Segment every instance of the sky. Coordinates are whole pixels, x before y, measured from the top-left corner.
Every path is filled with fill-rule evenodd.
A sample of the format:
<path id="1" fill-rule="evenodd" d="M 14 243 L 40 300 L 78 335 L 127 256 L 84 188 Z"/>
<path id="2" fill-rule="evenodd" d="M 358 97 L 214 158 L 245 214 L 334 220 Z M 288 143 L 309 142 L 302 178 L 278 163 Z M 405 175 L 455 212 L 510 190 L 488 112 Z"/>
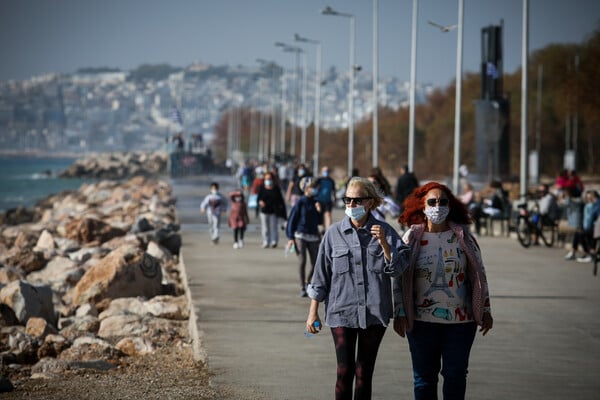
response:
<path id="1" fill-rule="evenodd" d="M 72 73 L 83 67 L 109 67 L 129 70 L 144 64 L 167 63 L 181 68 L 197 62 L 215 65 L 235 65 L 258 66 L 257 59 L 273 61 L 287 69 L 294 68 L 295 57 L 275 46 L 275 42 L 302 45 L 293 39 L 295 34 L 322 42 L 323 69 L 334 66 L 341 72 L 349 70 L 350 18 L 322 15 L 320 11 L 328 5 L 337 11 L 354 15 L 356 27 L 356 63 L 366 71 L 373 71 L 373 0 L 37 0 L 0 0 L 0 81 L 25 79 L 46 73 Z M 456 24 L 458 17 L 458 0 L 418 0 L 416 78 L 418 82 L 444 86 L 452 82 L 456 76 L 457 30 L 444 33 L 427 22 L 432 21 L 444 25 Z M 504 72 L 515 72 L 521 64 L 523 0 L 464 0 L 463 67 L 464 72 L 478 72 L 481 56 L 481 28 L 504 23 Z M 551 43 L 579 43 L 600 27 L 600 0 L 529 0 L 529 48 L 532 52 Z M 410 80 L 412 0 L 379 0 L 379 76 Z M 308 43 L 305 47 L 309 66 L 314 69 L 317 47 Z"/>

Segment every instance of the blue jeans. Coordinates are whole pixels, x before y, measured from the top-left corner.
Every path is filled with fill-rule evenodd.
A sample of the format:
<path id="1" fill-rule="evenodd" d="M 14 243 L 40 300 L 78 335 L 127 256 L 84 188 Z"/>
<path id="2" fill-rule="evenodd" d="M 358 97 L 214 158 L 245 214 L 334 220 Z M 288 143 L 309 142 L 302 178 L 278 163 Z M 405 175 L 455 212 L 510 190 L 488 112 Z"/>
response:
<path id="1" fill-rule="evenodd" d="M 438 376 L 441 368 L 441 373 L 444 378 L 443 387 L 443 400 L 459 400 L 465 399 L 466 381 L 470 351 L 475 337 L 477 326 L 475 322 L 466 323 L 446 324 L 415 321 L 412 331 L 407 333 L 413 366 L 414 382 L 414 400 L 437 400 L 437 388 Z"/>

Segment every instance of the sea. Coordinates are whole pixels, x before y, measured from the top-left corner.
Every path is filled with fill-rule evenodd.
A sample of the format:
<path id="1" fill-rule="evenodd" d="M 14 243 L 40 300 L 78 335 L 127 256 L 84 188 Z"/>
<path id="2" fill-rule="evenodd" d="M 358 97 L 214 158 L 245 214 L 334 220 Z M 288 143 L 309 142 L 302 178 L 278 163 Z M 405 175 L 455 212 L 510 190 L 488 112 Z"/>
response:
<path id="1" fill-rule="evenodd" d="M 51 195 L 67 190 L 78 189 L 83 183 L 91 181 L 77 178 L 60 178 L 59 174 L 74 162 L 76 158 L 60 157 L 22 156 L 12 156 L 0 155 L 0 213 L 19 206 L 32 207 L 39 201 Z"/>

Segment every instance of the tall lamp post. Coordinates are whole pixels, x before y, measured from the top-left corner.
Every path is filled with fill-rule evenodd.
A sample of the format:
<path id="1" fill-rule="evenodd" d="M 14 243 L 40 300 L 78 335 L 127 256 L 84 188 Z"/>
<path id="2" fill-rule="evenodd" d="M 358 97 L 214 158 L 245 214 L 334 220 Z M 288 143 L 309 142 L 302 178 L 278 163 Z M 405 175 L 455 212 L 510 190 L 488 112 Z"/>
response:
<path id="1" fill-rule="evenodd" d="M 372 139 L 373 153 L 372 166 L 375 167 L 378 165 L 378 95 L 378 0 L 373 0 L 373 70 L 372 75 L 373 97 L 373 126 Z"/>
<path id="2" fill-rule="evenodd" d="M 315 84 L 315 116 L 314 139 L 313 168 L 315 174 L 317 174 L 319 170 L 319 154 L 320 132 L 320 102 L 321 72 L 321 42 L 317 40 L 303 37 L 295 33 L 294 39 L 298 42 L 301 42 L 313 44 L 317 45 L 316 61 Z"/>
<path id="3" fill-rule="evenodd" d="M 355 18 L 353 14 L 345 13 L 334 10 L 328 6 L 320 12 L 321 14 L 326 15 L 346 17 L 350 19 L 350 84 L 348 97 L 349 105 L 349 115 L 348 122 L 349 126 L 348 149 L 348 176 L 351 176 L 354 165 L 353 157 L 354 147 L 354 72 L 356 67 L 355 64 Z"/>
<path id="4" fill-rule="evenodd" d="M 522 199 L 526 199 L 527 189 L 527 119 L 528 115 L 527 100 L 528 68 L 529 24 L 529 4 L 528 0 L 523 0 L 522 31 L 522 61 L 521 104 L 521 136 L 520 179 L 520 195 Z"/>
<path id="5" fill-rule="evenodd" d="M 462 86 L 462 62 L 463 26 L 464 4 L 464 0 L 458 0 L 458 22 L 457 45 L 456 76 L 455 116 L 454 154 L 453 185 L 454 193 L 459 193 L 459 179 L 460 157 L 461 125 L 461 108 Z"/>
<path id="6" fill-rule="evenodd" d="M 408 166 L 410 171 L 413 171 L 414 165 L 414 156 L 415 116 L 415 102 L 416 68 L 417 35 L 418 0 L 413 0 L 412 27 L 411 54 L 410 84 L 409 115 L 409 130 L 408 153 Z"/>

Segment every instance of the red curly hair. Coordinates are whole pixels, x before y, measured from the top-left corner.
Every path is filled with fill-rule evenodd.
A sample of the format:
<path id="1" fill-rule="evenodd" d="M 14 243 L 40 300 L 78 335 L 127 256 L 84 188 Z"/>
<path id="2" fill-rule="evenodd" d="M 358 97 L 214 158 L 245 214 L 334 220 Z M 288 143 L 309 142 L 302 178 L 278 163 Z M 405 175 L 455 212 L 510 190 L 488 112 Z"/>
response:
<path id="1" fill-rule="evenodd" d="M 449 201 L 449 206 L 450 210 L 446 220 L 459 224 L 471 224 L 472 220 L 468 210 L 464 204 L 454 196 L 451 190 L 445 185 L 435 182 L 430 182 L 413 190 L 410 196 L 405 199 L 403 206 L 404 210 L 398 219 L 399 224 L 407 226 L 424 223 L 426 219 L 423 211 L 425 206 L 424 200 L 428 192 L 434 189 L 438 189 L 444 192 Z"/>

